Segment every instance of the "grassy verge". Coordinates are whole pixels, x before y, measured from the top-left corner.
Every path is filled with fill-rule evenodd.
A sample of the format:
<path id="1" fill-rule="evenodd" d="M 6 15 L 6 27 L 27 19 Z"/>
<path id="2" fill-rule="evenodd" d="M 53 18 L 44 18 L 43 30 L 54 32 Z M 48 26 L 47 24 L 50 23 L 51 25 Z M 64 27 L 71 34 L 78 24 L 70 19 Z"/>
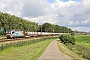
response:
<path id="1" fill-rule="evenodd" d="M 36 43 L 24 46 L 16 47 L 11 47 L 7 49 L 2 51 L 1 53 L 0 51 L 0 60 L 36 60 L 43 52 L 48 45 L 52 40 L 55 40 L 53 39 L 49 39 Z"/>
<path id="2" fill-rule="evenodd" d="M 64 55 L 71 59 L 72 60 L 85 60 L 82 58 L 77 54 L 71 51 L 69 48 L 59 41 L 58 42 L 58 46 L 60 50 L 63 54 L 66 54 Z M 69 56 L 70 56 L 71 57 L 69 57 Z"/>
<path id="3" fill-rule="evenodd" d="M 7 38 L 4 36 L 0 36 L 0 39 Z"/>

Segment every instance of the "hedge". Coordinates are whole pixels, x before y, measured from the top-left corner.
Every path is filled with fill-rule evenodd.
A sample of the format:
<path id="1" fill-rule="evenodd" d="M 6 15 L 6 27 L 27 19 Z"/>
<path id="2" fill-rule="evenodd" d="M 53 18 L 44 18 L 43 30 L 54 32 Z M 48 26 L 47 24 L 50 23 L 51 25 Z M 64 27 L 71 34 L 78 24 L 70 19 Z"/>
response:
<path id="1" fill-rule="evenodd" d="M 65 44 L 69 44 L 67 43 L 72 44 L 74 45 L 75 43 L 75 39 L 73 35 L 67 34 L 63 34 L 59 36 L 60 41 L 61 41 Z"/>

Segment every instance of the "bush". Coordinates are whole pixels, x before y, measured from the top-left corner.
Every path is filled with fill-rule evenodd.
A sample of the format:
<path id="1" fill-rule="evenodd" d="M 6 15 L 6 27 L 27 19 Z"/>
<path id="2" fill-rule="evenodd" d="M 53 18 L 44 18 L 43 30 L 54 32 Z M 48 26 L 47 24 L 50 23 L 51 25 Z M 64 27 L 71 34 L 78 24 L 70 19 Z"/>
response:
<path id="1" fill-rule="evenodd" d="M 73 30 L 71 33 L 71 35 L 73 35 L 74 37 L 75 34 Z"/>
<path id="2" fill-rule="evenodd" d="M 73 36 L 69 34 L 63 34 L 59 36 L 59 39 L 65 44 L 69 43 L 74 45 L 75 44 L 75 40 L 74 36 Z"/>
<path id="3" fill-rule="evenodd" d="M 75 49 L 77 54 L 78 54 L 87 59 L 90 60 L 90 48 L 88 48 L 83 45 L 76 45 Z"/>

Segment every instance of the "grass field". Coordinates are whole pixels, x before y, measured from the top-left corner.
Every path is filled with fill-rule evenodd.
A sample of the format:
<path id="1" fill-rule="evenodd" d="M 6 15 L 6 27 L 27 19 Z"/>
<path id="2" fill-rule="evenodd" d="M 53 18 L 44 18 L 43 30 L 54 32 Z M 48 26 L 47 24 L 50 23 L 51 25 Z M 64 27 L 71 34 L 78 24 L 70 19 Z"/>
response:
<path id="1" fill-rule="evenodd" d="M 81 35 L 79 36 L 78 34 L 76 37 L 75 35 L 76 43 L 76 44 L 80 44 L 90 48 L 90 35 L 86 36 L 88 35 Z"/>
<path id="2" fill-rule="evenodd" d="M 54 39 L 50 39 L 40 42 L 28 45 L 19 47 L 12 47 L 1 52 L 0 53 L 0 60 L 36 60 L 43 52 L 48 45 L 51 41 L 56 40 Z"/>
<path id="3" fill-rule="evenodd" d="M 0 36 L 0 39 L 6 38 L 6 36 Z"/>

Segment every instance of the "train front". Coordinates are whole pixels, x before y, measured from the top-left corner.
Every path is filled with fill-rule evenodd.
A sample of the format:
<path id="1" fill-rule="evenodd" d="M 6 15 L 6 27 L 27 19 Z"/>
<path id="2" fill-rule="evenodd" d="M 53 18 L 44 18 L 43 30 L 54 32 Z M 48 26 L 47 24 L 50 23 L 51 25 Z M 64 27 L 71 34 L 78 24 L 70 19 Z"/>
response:
<path id="1" fill-rule="evenodd" d="M 11 30 L 7 30 L 6 33 L 6 37 L 9 38 L 13 38 L 12 33 L 13 33 L 15 32 Z"/>

